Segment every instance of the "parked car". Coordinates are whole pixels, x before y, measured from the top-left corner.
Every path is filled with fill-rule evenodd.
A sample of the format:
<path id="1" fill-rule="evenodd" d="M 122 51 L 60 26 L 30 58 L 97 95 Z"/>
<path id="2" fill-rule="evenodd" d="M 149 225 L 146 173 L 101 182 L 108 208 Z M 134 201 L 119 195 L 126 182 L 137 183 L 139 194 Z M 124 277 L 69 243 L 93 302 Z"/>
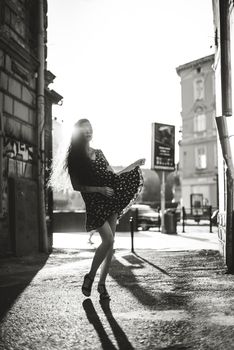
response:
<path id="1" fill-rule="evenodd" d="M 161 222 L 160 215 L 157 211 L 148 205 L 142 204 L 134 204 L 131 209 L 132 211 L 137 210 L 137 227 L 142 229 L 143 230 L 147 230 L 152 227 L 159 227 Z"/>

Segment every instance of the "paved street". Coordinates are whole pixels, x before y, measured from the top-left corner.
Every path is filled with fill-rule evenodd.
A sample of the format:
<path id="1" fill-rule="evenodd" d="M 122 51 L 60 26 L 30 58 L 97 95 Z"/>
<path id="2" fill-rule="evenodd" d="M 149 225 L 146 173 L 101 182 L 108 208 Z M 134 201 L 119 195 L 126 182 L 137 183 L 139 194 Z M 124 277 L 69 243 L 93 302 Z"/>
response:
<path id="1" fill-rule="evenodd" d="M 99 304 L 95 281 L 92 297 L 86 300 L 81 292 L 82 278 L 91 262 L 92 252 L 84 250 L 60 250 L 54 251 L 47 260 L 41 257 L 14 259 L 2 262 L 0 271 L 1 277 L 1 316 L 2 314 L 0 349 L 9 350 L 31 349 L 35 350 L 54 349 L 109 349 L 212 349 L 223 350 L 233 349 L 234 337 L 234 320 L 233 297 L 234 288 L 233 277 L 225 274 L 225 268 L 217 252 L 211 251 L 170 252 L 149 250 L 138 251 L 136 255 L 123 250 L 115 253 L 108 281 L 108 288 L 112 298 L 111 303 Z"/>
<path id="2" fill-rule="evenodd" d="M 0 268 L 0 314 L 1 318 L 0 350 L 24 350 L 75 349 L 80 350 L 106 349 L 203 349 L 232 350 L 234 341 L 234 276 L 226 274 L 226 269 L 220 256 L 216 249 L 216 233 L 192 232 L 176 235 L 163 235 L 157 232 L 147 232 L 137 233 L 136 242 L 136 254 L 131 254 L 128 248 L 123 249 L 123 244 L 129 244 L 129 235 L 125 233 L 117 234 L 116 243 L 121 249 L 117 249 L 114 256 L 107 285 L 112 299 L 110 303 L 99 303 L 95 280 L 91 298 L 85 298 L 80 291 L 83 278 L 90 265 L 94 250 L 88 245 L 89 249 L 78 249 L 77 245 L 87 244 L 87 235 L 81 234 L 55 234 L 55 242 L 57 246 L 49 256 L 43 254 L 39 255 L 19 258 L 2 258 Z M 201 250 L 194 247 L 195 243 L 209 248 Z M 66 240 L 67 248 L 58 247 Z M 191 250 L 186 249 L 180 250 L 179 247 L 186 246 Z"/>

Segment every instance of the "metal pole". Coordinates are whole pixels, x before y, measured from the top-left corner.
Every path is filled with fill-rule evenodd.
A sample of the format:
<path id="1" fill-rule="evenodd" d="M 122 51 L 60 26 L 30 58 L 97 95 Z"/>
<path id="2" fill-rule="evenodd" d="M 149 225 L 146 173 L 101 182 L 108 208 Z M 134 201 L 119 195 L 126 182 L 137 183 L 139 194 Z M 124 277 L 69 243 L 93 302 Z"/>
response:
<path id="1" fill-rule="evenodd" d="M 182 232 L 185 233 L 185 209 L 183 205 L 182 210 Z"/>
<path id="2" fill-rule="evenodd" d="M 165 172 L 166 171 L 162 170 L 162 174 L 161 191 L 161 232 L 164 233 L 165 231 L 165 222 L 164 218 L 165 206 Z"/>
<path id="3" fill-rule="evenodd" d="M 231 46 L 230 41 L 231 43 L 230 30 L 230 9 L 231 5 L 229 0 L 219 0 L 220 20 L 220 48 L 221 70 L 221 80 L 222 102 L 222 114 L 226 116 L 232 116 L 232 84 L 231 61 Z"/>
<path id="4" fill-rule="evenodd" d="M 38 55 L 39 65 L 38 74 L 37 97 L 37 133 L 38 161 L 37 168 L 38 192 L 39 224 L 41 244 L 41 248 L 43 252 L 48 253 L 48 240 L 46 222 L 45 202 L 44 185 L 44 138 L 45 116 L 45 100 L 44 96 L 45 84 L 45 50 L 44 15 L 44 0 L 39 0 L 38 3 L 39 16 L 38 35 Z"/>
<path id="5" fill-rule="evenodd" d="M 131 252 L 134 253 L 134 221 L 132 215 L 129 220 L 130 224 L 131 240 Z"/>
<path id="6" fill-rule="evenodd" d="M 212 207 L 210 204 L 209 209 L 209 213 L 210 227 L 210 233 L 212 233 Z"/>
<path id="7" fill-rule="evenodd" d="M 158 232 L 160 232 L 161 222 L 160 212 L 160 208 L 158 206 Z"/>

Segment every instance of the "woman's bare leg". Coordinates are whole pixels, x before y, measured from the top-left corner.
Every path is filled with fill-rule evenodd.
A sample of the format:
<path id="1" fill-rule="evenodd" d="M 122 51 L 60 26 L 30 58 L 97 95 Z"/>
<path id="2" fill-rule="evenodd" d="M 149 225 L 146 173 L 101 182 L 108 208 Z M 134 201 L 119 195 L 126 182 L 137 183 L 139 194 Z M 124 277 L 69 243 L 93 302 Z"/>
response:
<path id="1" fill-rule="evenodd" d="M 88 242 L 91 244 L 93 244 L 92 238 L 95 232 L 96 231 L 91 231 L 91 232 L 89 236 Z"/>
<path id="2" fill-rule="evenodd" d="M 102 242 L 97 249 L 94 256 L 89 274 L 90 279 L 94 279 L 94 278 L 99 267 L 103 261 L 106 257 L 111 247 L 113 247 L 114 238 L 113 235 L 112 230 L 108 221 L 106 221 L 101 228 L 98 229 Z"/>
<path id="3" fill-rule="evenodd" d="M 103 262 L 101 269 L 99 281 L 99 284 L 105 284 L 105 282 L 107 275 L 109 271 L 110 266 L 113 254 L 113 248 L 115 232 L 116 230 L 117 214 L 112 214 L 108 219 L 109 224 L 112 231 L 113 238 L 113 242 L 110 248 L 109 249 L 107 254 Z"/>

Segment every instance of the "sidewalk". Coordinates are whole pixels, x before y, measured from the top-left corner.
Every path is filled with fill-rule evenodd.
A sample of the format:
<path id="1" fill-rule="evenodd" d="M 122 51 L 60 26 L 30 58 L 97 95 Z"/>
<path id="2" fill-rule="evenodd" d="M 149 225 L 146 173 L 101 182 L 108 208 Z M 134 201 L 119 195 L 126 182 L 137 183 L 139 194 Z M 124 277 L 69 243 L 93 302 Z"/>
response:
<path id="1" fill-rule="evenodd" d="M 189 250 L 212 249 L 218 250 L 218 241 L 217 228 L 213 228 L 213 233 L 209 233 L 209 227 L 205 226 L 199 226 L 195 225 L 186 227 L 186 232 L 182 234 L 182 226 L 177 228 L 177 234 L 163 234 L 157 230 L 159 229 L 144 231 L 134 232 L 134 245 L 135 249 L 149 249 L 173 251 Z M 54 233 L 53 244 L 55 248 L 69 248 L 88 249 L 99 246 L 100 242 L 99 234 L 97 233 L 92 237 L 93 245 L 88 244 L 88 240 L 89 236 L 87 232 L 81 232 L 77 233 Z M 116 232 L 115 245 L 115 249 L 131 249 L 131 236 L 130 232 Z"/>
<path id="2" fill-rule="evenodd" d="M 168 251 L 158 251 L 151 249 L 138 249 L 134 255 L 127 250 L 116 250 L 107 285 L 112 298 L 110 303 L 99 304 L 95 281 L 91 299 L 85 299 L 81 292 L 82 279 L 90 266 L 93 250 L 57 249 L 48 257 L 44 255 L 21 258 L 1 259 L 0 272 L 0 314 L 2 318 L 0 336 L 0 350 L 11 350 L 83 349 L 151 349 L 209 349 L 226 350 L 233 349 L 234 339 L 234 276 L 225 274 L 226 270 L 218 252 L 214 250 Z"/>

